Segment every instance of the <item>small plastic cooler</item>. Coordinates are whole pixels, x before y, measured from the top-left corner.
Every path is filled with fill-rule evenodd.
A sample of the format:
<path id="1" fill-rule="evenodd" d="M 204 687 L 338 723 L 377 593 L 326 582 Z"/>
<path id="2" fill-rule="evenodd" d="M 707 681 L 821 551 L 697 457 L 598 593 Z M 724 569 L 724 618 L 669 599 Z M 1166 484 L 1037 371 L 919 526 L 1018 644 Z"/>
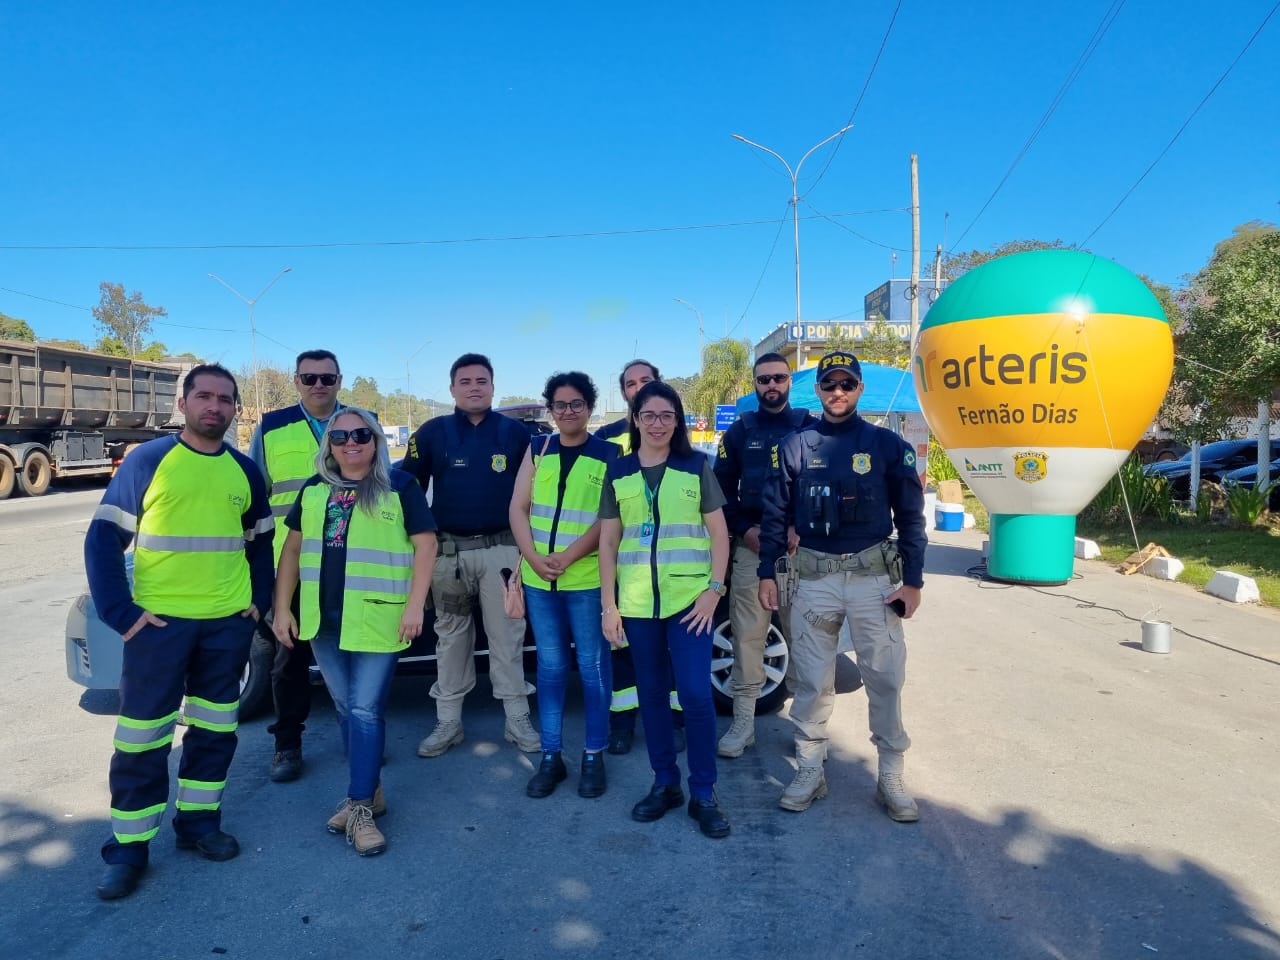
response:
<path id="1" fill-rule="evenodd" d="M 935 513 L 935 528 L 941 531 L 959 531 L 963 529 L 964 509 L 963 504 L 947 503 L 937 503 Z"/>

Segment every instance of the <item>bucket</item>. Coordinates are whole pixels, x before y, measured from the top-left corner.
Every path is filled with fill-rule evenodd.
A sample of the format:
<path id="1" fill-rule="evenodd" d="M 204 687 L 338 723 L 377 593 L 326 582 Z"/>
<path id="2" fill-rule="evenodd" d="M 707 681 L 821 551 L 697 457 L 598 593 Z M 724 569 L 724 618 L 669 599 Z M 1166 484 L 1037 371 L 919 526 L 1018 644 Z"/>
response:
<path id="1" fill-rule="evenodd" d="M 943 531 L 959 531 L 963 529 L 964 508 L 962 504 L 950 503 L 939 503 L 936 508 L 935 523 L 936 529 Z"/>
<path id="2" fill-rule="evenodd" d="M 1147 652 L 1161 654 L 1169 654 L 1171 650 L 1171 623 L 1167 621 L 1143 620 L 1142 625 L 1142 649 Z"/>

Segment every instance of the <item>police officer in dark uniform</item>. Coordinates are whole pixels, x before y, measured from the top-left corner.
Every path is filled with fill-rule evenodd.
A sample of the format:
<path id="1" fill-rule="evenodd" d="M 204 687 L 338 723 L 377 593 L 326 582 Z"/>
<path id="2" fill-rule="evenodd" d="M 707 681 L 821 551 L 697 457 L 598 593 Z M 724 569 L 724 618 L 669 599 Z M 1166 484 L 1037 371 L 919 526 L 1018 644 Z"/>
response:
<path id="1" fill-rule="evenodd" d="M 764 654 L 772 614 L 758 603 L 760 534 L 765 482 L 770 472 L 774 446 L 786 435 L 817 421 L 807 410 L 791 408 L 789 401 L 791 371 L 785 359 L 777 353 L 767 353 L 755 359 L 754 372 L 758 410 L 745 412 L 721 437 L 714 472 L 725 497 L 724 514 L 732 538 L 730 612 L 734 659 L 730 682 L 734 721 L 717 746 L 719 757 L 738 757 L 755 742 L 755 708 L 765 679 Z"/>
<path id="2" fill-rule="evenodd" d="M 482 354 L 467 353 L 452 363 L 450 391 L 456 403 L 455 412 L 431 419 L 414 433 L 402 469 L 414 474 L 424 489 L 431 485 L 432 509 L 439 525 L 440 552 L 433 571 L 432 590 L 436 611 L 438 676 L 430 691 L 437 704 L 437 723 L 432 733 L 419 744 L 419 757 L 437 757 L 463 741 L 462 700 L 475 685 L 473 604 L 478 597 L 487 637 L 493 697 L 503 701 L 506 718 L 504 737 L 525 752 L 539 752 L 542 743 L 530 720 L 528 697 L 533 688 L 525 681 L 523 665 L 524 619 L 509 619 L 504 610 L 502 570 L 517 571 L 520 556 L 507 516 L 517 473 L 531 440 L 525 426 L 491 410 L 494 387 L 492 363 Z"/>
<path id="3" fill-rule="evenodd" d="M 791 655 L 795 686 L 790 716 L 796 727 L 797 774 L 778 802 L 783 809 L 801 812 L 828 792 L 823 771 L 828 737 L 826 727 L 834 705 L 834 676 L 840 628 L 847 620 L 869 704 L 869 722 L 879 761 L 876 799 L 896 822 L 918 821 L 918 807 L 903 785 L 904 754 L 911 743 L 902 724 L 900 701 L 906 658 L 902 620 L 910 618 L 920 604 L 926 541 L 922 491 L 913 448 L 892 431 L 869 424 L 856 413 L 863 387 L 861 367 L 855 355 L 840 351 L 826 354 L 819 362 L 817 388 L 825 415 L 816 425 L 787 437 L 778 447 L 778 463 L 767 487 L 761 532 L 759 600 L 767 611 L 779 608 L 774 562 L 787 553 L 787 525 L 793 524 L 800 541 L 794 558 L 799 578 L 792 609 Z M 896 526 L 898 542 L 888 539 Z"/>

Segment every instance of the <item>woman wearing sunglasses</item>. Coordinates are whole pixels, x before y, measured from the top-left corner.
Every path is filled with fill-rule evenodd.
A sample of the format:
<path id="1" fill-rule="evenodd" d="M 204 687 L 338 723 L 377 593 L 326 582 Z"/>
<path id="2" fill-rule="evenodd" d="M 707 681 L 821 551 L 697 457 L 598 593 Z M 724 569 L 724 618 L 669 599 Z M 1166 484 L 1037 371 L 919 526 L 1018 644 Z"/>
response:
<path id="1" fill-rule="evenodd" d="M 672 673 L 685 720 L 689 770 L 689 814 L 709 838 L 728 837 L 731 826 L 719 808 L 714 789 L 716 778 L 716 729 L 710 677 L 714 615 L 724 587 L 730 547 L 722 507 L 724 500 L 707 457 L 691 449 L 680 396 L 666 383 L 652 382 L 639 389 L 632 401 L 631 453 L 609 464 L 600 507 L 600 565 L 603 633 L 614 647 L 629 642 L 635 664 L 640 707 L 654 780 L 650 793 L 632 808 L 633 820 L 652 822 L 684 802 L 668 698 Z"/>
<path id="2" fill-rule="evenodd" d="M 510 511 L 511 528 L 522 555 L 522 574 L 527 615 L 537 641 L 538 704 L 542 753 L 540 767 L 527 784 L 526 795 L 536 798 L 548 797 L 568 775 L 562 755 L 562 727 L 572 642 L 583 690 L 586 730 L 577 792 L 584 798 L 600 797 L 607 787 L 603 755 L 609 736 L 609 713 L 612 685 L 610 653 L 601 628 L 600 579 L 597 553 L 599 530 L 597 515 L 607 464 L 620 454 L 619 446 L 589 434 L 586 427 L 598 395 L 594 384 L 584 372 L 555 373 L 546 383 L 543 395 L 559 433 L 533 440 L 517 475 Z"/>
<path id="3" fill-rule="evenodd" d="M 386 438 L 371 412 L 347 407 L 329 421 L 316 460 L 317 475 L 306 481 L 284 522 L 288 530 L 276 578 L 274 631 L 279 642 L 292 649 L 295 639 L 308 641 L 335 705 L 349 764 L 349 784 L 346 796 L 326 825 L 331 833 L 343 833 L 359 855 L 368 857 L 385 851 L 386 840 L 373 821 L 387 810 L 379 778 L 385 742 L 385 709 L 399 654 L 421 633 L 427 594 L 437 550 L 436 525 L 419 484 L 411 474 L 387 469 Z M 289 612 L 289 601 L 300 581 L 300 623 Z"/>

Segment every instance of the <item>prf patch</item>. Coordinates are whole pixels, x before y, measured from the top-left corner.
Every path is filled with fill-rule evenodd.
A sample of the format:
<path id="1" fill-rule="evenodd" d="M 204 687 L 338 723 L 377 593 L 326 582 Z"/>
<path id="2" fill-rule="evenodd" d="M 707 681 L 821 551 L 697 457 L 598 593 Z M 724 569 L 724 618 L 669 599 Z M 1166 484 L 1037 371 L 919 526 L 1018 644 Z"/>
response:
<path id="1" fill-rule="evenodd" d="M 863 453 L 853 454 L 852 461 L 852 468 L 855 474 L 864 475 L 870 472 L 871 468 L 871 459 L 869 454 Z"/>
<path id="2" fill-rule="evenodd" d="M 1018 452 L 1013 456 L 1014 472 L 1016 478 L 1028 483 L 1034 483 L 1044 479 L 1047 474 L 1047 463 L 1048 455 L 1042 452 Z"/>
<path id="3" fill-rule="evenodd" d="M 494 454 L 491 458 L 491 467 L 493 471 L 498 473 L 505 472 L 507 465 L 507 457 L 503 454 Z"/>

